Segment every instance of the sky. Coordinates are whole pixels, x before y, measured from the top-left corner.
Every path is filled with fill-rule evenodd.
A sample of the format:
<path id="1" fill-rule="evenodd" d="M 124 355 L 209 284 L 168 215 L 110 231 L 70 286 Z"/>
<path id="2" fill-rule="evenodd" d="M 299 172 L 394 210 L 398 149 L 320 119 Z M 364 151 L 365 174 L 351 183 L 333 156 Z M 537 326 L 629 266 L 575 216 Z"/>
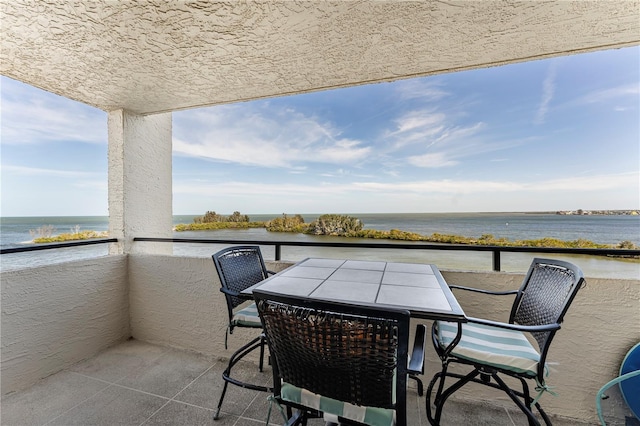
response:
<path id="1" fill-rule="evenodd" d="M 207 212 L 252 214 L 498 212 L 630 209 L 640 209 L 640 46 L 475 70 L 291 96 L 173 112 L 173 214 L 200 215 Z M 1 216 L 108 216 L 107 159 L 107 113 L 4 77 L 0 78 L 0 134 Z"/>

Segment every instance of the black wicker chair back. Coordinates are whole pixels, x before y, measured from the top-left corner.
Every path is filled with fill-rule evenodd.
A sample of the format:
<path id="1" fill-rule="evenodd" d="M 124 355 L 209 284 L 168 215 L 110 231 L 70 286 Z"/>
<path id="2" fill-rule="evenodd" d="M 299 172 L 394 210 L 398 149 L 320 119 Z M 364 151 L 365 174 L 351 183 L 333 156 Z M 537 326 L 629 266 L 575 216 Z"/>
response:
<path id="1" fill-rule="evenodd" d="M 224 249 L 218 252 L 212 256 L 215 265 L 221 282 L 222 288 L 228 290 L 225 294 L 230 311 L 229 315 L 232 316 L 232 310 L 248 299 L 235 296 L 247 288 L 267 278 L 268 274 L 259 246 L 237 246 Z"/>
<path id="2" fill-rule="evenodd" d="M 253 292 L 274 364 L 274 395 L 279 398 L 281 381 L 323 396 L 358 406 L 378 407 L 396 410 L 396 425 L 406 425 L 406 389 L 409 325 L 409 312 L 401 310 L 380 310 L 271 294 L 258 289 Z M 315 412 L 312 408 L 280 400 L 281 403 L 303 410 L 297 413 L 304 419 Z M 344 424 L 368 424 L 351 421 L 340 417 L 340 422 Z"/>
<path id="3" fill-rule="evenodd" d="M 566 312 L 582 283 L 581 278 L 583 273 L 573 265 L 559 261 L 545 263 L 540 259 L 533 262 L 513 304 L 509 322 L 522 325 L 528 325 L 561 324 Z M 544 351 L 555 333 L 551 331 L 531 332 L 535 338 L 541 351 Z"/>

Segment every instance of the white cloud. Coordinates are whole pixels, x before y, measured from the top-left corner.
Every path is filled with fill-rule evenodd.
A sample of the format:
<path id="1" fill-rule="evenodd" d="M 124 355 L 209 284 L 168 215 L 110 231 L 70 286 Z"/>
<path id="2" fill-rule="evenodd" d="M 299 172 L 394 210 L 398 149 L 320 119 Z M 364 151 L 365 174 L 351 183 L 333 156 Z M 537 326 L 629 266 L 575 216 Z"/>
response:
<path id="1" fill-rule="evenodd" d="M 249 165 L 258 165 L 266 167 L 276 167 L 295 168 L 305 163 L 352 164 L 367 159 L 372 149 L 364 145 L 362 141 L 340 137 L 341 132 L 330 125 L 291 110 L 258 110 L 248 107 L 242 109 L 233 106 L 209 108 L 189 117 L 175 114 L 173 150 L 176 154 Z"/>
<path id="2" fill-rule="evenodd" d="M 389 157 L 398 155 L 391 152 L 407 148 L 414 152 L 404 154 L 404 163 L 387 158 L 387 167 L 402 167 L 408 165 L 424 168 L 432 168 L 451 167 L 461 164 L 463 159 L 475 156 L 479 154 L 511 148 L 523 142 L 518 140 L 510 140 L 504 141 L 497 139 L 495 135 L 485 137 L 483 132 L 489 129 L 485 122 L 465 123 L 457 122 L 449 115 L 431 109 L 410 110 L 393 120 L 395 128 L 384 133 L 384 138 L 392 141 L 391 147 L 387 152 Z M 464 116 L 464 112 L 458 112 L 455 117 Z"/>
<path id="3" fill-rule="evenodd" d="M 2 172 L 8 172 L 14 175 L 51 177 L 60 177 L 72 179 L 81 179 L 97 177 L 103 178 L 106 177 L 106 173 L 100 173 L 52 169 L 29 167 L 9 165 L 2 165 Z"/>
<path id="4" fill-rule="evenodd" d="M 106 113 L 93 107 L 58 96 L 10 79 L 2 77 L 2 144 L 30 144 L 60 142 L 78 142 L 98 144 L 107 144 L 107 117 Z"/>
<path id="5" fill-rule="evenodd" d="M 403 192 L 467 193 L 475 193 L 536 192 L 576 191 L 583 192 L 618 189 L 637 186 L 640 176 L 640 172 L 631 172 L 611 175 L 599 175 L 524 182 L 508 181 L 433 180 L 397 183 L 380 183 L 366 182 L 353 184 L 357 187 L 371 191 L 383 191 L 396 193 Z"/>
<path id="6" fill-rule="evenodd" d="M 634 97 L 637 102 L 640 94 L 640 84 L 635 83 L 626 85 L 611 88 L 592 92 L 578 99 L 576 102 L 580 104 L 586 104 L 599 103 L 622 98 Z"/>
<path id="7" fill-rule="evenodd" d="M 577 191 L 584 192 L 604 190 L 619 188 L 629 188 L 638 187 L 638 182 L 640 182 L 640 172 L 634 172 L 606 175 L 594 175 L 582 177 L 578 177 L 554 179 L 538 182 L 534 184 L 529 184 L 526 188 L 533 191 L 536 190 L 541 192 L 548 191 Z"/>
<path id="8" fill-rule="evenodd" d="M 442 113 L 433 113 L 429 111 L 410 111 L 410 112 L 394 121 L 397 127 L 395 131 L 388 133 L 388 137 L 396 138 L 396 146 L 403 146 L 418 141 L 423 141 L 437 137 L 446 131 L 445 122 L 447 117 Z"/>
<path id="9" fill-rule="evenodd" d="M 222 184 L 216 183 L 202 183 L 200 184 L 192 182 L 184 183 L 174 183 L 173 190 L 174 194 L 188 194 L 206 197 L 210 196 L 221 197 L 228 196 L 237 197 L 256 196 L 279 197 L 292 198 L 299 197 L 337 195 L 335 194 L 348 193 L 352 188 L 350 184 L 333 184 L 327 183 L 310 185 L 285 183 L 274 185 L 266 183 L 255 182 L 241 182 L 233 181 Z"/>
<path id="10" fill-rule="evenodd" d="M 448 179 L 400 182 L 375 182 L 367 179 L 356 182 L 348 182 L 341 180 L 317 182 L 309 185 L 298 183 L 284 183 L 276 185 L 258 182 L 226 182 L 222 184 L 210 184 L 191 182 L 174 182 L 174 192 L 175 208 L 185 214 L 211 209 L 212 201 L 218 211 L 230 212 L 237 210 L 248 213 L 270 213 L 288 212 L 292 213 L 363 212 L 374 213 L 417 212 L 494 211 L 525 211 L 568 210 L 581 208 L 602 209 L 628 208 L 640 202 L 637 192 L 638 172 L 619 174 L 519 182 L 515 181 L 500 181 L 452 180 Z M 199 200 L 189 204 L 188 210 L 182 199 Z M 615 200 L 610 197 L 615 193 Z"/>
<path id="11" fill-rule="evenodd" d="M 479 122 L 469 126 L 462 126 L 452 127 L 448 128 L 440 134 L 436 140 L 438 142 L 446 140 L 455 141 L 460 141 L 475 135 L 477 134 L 487 126 L 483 123 Z"/>
<path id="12" fill-rule="evenodd" d="M 600 107 L 610 108 L 616 112 L 637 111 L 640 101 L 640 83 L 631 83 L 589 92 L 583 95 L 570 100 L 565 101 L 561 106 L 564 108 L 581 108 L 588 105 L 590 106 L 597 105 Z"/>
<path id="13" fill-rule="evenodd" d="M 454 166 L 460 162 L 449 158 L 446 153 L 442 152 L 438 152 L 436 153 L 431 153 L 420 155 L 408 157 L 407 161 L 412 165 L 417 167 L 428 168 L 436 168 Z"/>
<path id="14" fill-rule="evenodd" d="M 462 193 L 497 192 L 514 191 L 520 189 L 521 185 L 511 182 L 481 181 L 472 181 L 462 180 L 458 181 L 446 179 L 442 180 L 417 181 L 411 182 L 394 183 L 362 182 L 354 185 L 358 188 L 367 191 L 397 193 L 442 193 L 446 194 L 453 193 Z"/>
<path id="15" fill-rule="evenodd" d="M 488 137 L 483 136 L 482 131 L 487 127 L 484 123 L 480 122 L 467 126 L 450 126 L 440 131 L 432 138 L 427 140 L 422 148 L 422 153 L 407 156 L 406 161 L 411 165 L 424 168 L 435 168 L 455 166 L 462 163 L 462 159 L 476 156 L 483 153 L 497 151 L 513 147 L 520 144 L 521 141 L 512 140 L 504 141 L 487 141 Z"/>
<path id="16" fill-rule="evenodd" d="M 538 108 L 536 116 L 534 120 L 535 123 L 538 124 L 544 123 L 547 114 L 549 109 L 549 105 L 554 96 L 555 88 L 556 69 L 555 62 L 552 62 L 548 69 L 547 74 L 543 83 L 542 98 Z"/>
<path id="17" fill-rule="evenodd" d="M 411 80 L 404 80 L 396 82 L 396 92 L 402 100 L 416 99 L 420 99 L 428 102 L 437 101 L 450 95 L 450 93 L 443 89 L 441 84 L 436 81 L 430 81 L 423 79 L 415 79 Z"/>
<path id="18" fill-rule="evenodd" d="M 398 183 L 360 183 L 356 185 L 369 190 L 378 190 L 394 192 L 438 192 L 447 193 L 451 192 L 460 193 L 515 192 L 513 191 L 540 192 L 571 191 L 594 191 L 637 186 L 640 178 L 640 172 L 633 172 L 610 175 L 576 177 L 525 182 L 507 181 L 449 180 L 448 179 Z"/>
<path id="19" fill-rule="evenodd" d="M 257 182 L 226 182 L 222 184 L 195 182 L 180 182 L 174 184 L 174 194 L 196 194 L 200 196 L 251 196 L 260 195 L 276 197 L 285 195 L 292 198 L 299 197 L 322 197 L 342 195 L 353 195 L 364 192 L 379 195 L 391 194 L 396 196 L 418 194 L 481 194 L 540 193 L 550 193 L 571 191 L 584 192 L 621 189 L 636 185 L 640 177 L 640 172 L 626 173 L 522 182 L 512 181 L 450 180 L 452 179 L 394 182 L 377 182 L 369 181 L 332 183 L 326 182 L 307 185 L 294 183 L 287 183 L 276 185 Z"/>

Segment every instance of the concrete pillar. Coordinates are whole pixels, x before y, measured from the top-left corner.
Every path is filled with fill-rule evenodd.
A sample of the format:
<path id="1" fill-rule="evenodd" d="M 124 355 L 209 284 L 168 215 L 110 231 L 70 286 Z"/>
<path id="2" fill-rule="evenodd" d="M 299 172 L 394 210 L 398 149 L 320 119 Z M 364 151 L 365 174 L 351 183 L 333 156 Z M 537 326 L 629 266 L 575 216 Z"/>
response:
<path id="1" fill-rule="evenodd" d="M 134 237 L 172 237 L 172 114 L 168 113 L 145 116 L 133 114 L 123 110 L 116 110 L 108 113 L 108 167 L 109 235 L 119 239 L 119 243 L 112 245 L 111 254 L 132 253 Z M 135 243 L 136 252 L 148 252 L 170 254 L 172 250 L 172 244 Z"/>

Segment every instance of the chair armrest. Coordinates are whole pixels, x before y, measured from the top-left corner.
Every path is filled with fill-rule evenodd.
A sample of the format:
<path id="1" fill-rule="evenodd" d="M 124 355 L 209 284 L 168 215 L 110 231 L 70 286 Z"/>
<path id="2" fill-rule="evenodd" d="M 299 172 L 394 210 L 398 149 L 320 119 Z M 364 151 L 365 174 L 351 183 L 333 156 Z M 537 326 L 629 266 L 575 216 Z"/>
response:
<path id="1" fill-rule="evenodd" d="M 512 290 L 499 292 L 480 289 L 462 286 L 456 285 L 449 285 L 449 288 L 454 289 L 458 289 L 468 291 L 492 295 L 508 295 L 517 294 L 519 290 Z"/>
<path id="2" fill-rule="evenodd" d="M 426 326 L 423 324 L 417 324 L 413 347 L 411 353 L 411 357 L 408 368 L 408 373 L 413 374 L 423 374 L 424 370 L 425 339 L 426 333 Z"/>
<path id="3" fill-rule="evenodd" d="M 495 327 L 526 332 L 541 332 L 557 330 L 561 328 L 561 325 L 557 323 L 553 323 L 533 326 L 527 326 L 523 325 L 506 323 L 495 321 L 478 318 L 471 317 L 467 317 L 467 321 L 471 323 L 475 323 L 485 325 L 493 326 Z"/>
<path id="4" fill-rule="evenodd" d="M 239 292 L 227 289 L 227 288 L 222 287 L 221 286 L 220 291 L 228 295 L 234 296 L 237 297 L 242 297 L 241 293 Z"/>

